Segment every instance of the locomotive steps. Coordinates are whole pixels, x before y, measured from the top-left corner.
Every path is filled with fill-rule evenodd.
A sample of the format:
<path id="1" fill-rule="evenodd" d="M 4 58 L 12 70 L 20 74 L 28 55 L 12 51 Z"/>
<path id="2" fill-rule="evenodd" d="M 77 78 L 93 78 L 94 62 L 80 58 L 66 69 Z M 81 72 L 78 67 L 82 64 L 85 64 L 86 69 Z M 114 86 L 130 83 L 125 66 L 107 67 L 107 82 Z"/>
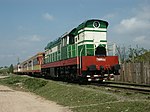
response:
<path id="1" fill-rule="evenodd" d="M 55 102 L 61 105 L 69 107 L 72 111 L 77 112 L 111 112 L 126 112 L 124 111 L 133 112 L 149 112 L 150 108 L 150 95 L 148 94 L 142 94 L 137 92 L 125 90 L 111 91 L 105 87 L 98 87 L 90 85 L 83 85 L 81 86 L 77 84 L 69 84 L 65 82 L 54 81 L 37 78 L 28 77 L 20 76 L 14 76 L 16 75 L 1 79 L 0 80 L 0 84 L 7 85 L 19 90 L 28 91 L 32 92 L 47 99 Z"/>

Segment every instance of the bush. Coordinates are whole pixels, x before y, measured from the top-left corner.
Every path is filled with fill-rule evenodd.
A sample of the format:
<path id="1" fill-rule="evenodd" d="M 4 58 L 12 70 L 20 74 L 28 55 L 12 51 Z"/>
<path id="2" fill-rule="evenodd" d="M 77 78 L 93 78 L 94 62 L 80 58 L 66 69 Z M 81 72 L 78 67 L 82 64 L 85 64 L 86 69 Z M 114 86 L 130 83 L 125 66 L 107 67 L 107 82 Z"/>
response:
<path id="1" fill-rule="evenodd" d="M 29 89 L 31 91 L 36 91 L 34 90 L 39 89 L 44 86 L 48 83 L 48 81 L 40 79 L 33 78 L 29 78 L 25 80 L 24 83 L 25 88 Z"/>

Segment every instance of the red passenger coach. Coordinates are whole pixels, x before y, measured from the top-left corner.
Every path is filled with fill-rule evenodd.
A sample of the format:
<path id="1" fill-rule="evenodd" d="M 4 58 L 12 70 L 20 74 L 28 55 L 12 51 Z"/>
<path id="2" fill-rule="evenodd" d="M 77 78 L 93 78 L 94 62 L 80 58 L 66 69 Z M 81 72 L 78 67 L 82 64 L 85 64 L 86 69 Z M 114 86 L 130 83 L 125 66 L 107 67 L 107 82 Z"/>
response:
<path id="1" fill-rule="evenodd" d="M 14 69 L 14 73 L 23 74 L 30 74 L 28 75 L 33 74 L 31 75 L 36 74 L 41 74 L 41 66 L 43 62 L 44 53 L 43 52 L 39 52 L 41 53 L 38 53 L 27 60 L 23 61 L 25 62 L 19 63 L 18 63 Z"/>

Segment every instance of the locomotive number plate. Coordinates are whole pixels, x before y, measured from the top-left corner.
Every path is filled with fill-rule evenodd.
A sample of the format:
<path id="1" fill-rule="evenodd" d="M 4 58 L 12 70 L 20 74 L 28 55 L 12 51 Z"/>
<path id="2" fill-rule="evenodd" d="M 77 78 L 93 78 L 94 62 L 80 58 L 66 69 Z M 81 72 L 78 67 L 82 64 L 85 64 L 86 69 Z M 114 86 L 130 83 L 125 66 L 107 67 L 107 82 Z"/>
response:
<path id="1" fill-rule="evenodd" d="M 106 59 L 104 58 L 96 58 L 97 61 L 106 61 Z"/>

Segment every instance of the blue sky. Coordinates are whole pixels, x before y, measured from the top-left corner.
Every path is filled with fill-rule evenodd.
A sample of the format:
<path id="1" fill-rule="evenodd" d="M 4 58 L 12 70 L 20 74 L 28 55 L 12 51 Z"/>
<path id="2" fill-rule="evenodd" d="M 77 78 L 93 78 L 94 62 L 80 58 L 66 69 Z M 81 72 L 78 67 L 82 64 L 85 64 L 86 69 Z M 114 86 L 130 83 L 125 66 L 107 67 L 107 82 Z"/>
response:
<path id="1" fill-rule="evenodd" d="M 119 45 L 131 46 L 135 47 L 136 43 L 141 47 L 148 49 L 150 48 L 150 12 L 149 14 L 150 8 L 150 0 L 0 0 L 0 66 L 8 66 L 11 64 L 17 64 L 17 58 L 19 57 L 21 62 L 22 61 L 32 56 L 38 52 L 43 51 L 48 42 L 54 40 L 66 32 L 77 26 L 85 20 L 90 19 L 96 18 L 105 20 L 109 22 L 108 33 L 107 38 L 109 42 L 114 42 Z"/>

